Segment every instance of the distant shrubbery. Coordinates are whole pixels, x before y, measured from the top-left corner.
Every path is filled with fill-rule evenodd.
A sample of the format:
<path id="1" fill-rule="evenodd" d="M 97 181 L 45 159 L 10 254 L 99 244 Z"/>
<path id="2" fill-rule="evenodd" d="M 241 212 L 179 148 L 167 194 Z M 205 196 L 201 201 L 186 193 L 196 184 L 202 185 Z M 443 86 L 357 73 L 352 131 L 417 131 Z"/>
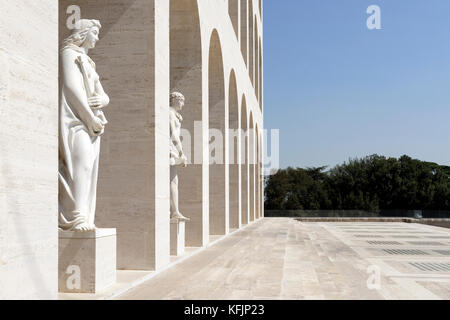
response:
<path id="1" fill-rule="evenodd" d="M 302 169 L 301 168 L 280 170 L 277 174 L 267 178 L 265 193 L 266 198 L 265 205 L 266 210 L 364 210 L 375 212 L 382 210 L 450 210 L 450 167 L 412 159 L 406 155 L 398 159 L 374 155 L 361 159 L 351 160 L 326 172 L 326 167 Z"/>

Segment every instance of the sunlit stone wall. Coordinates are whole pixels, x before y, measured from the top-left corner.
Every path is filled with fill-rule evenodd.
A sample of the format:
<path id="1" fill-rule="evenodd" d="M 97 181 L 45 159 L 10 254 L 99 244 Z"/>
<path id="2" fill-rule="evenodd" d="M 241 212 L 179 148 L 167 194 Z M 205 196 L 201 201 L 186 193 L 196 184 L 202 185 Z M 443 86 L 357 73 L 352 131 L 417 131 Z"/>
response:
<path id="1" fill-rule="evenodd" d="M 56 299 L 57 289 L 57 254 L 58 232 L 57 228 L 58 160 L 58 40 L 57 36 L 58 22 L 57 0 L 15 1 L 0 0 L 0 299 Z"/>

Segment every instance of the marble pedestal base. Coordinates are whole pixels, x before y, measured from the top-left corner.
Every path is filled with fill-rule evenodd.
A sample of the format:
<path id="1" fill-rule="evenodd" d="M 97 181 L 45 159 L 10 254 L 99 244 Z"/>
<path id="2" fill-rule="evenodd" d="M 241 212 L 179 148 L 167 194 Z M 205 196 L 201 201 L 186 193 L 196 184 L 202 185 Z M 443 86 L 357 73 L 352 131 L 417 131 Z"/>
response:
<path id="1" fill-rule="evenodd" d="M 59 231 L 59 292 L 66 293 L 98 293 L 116 282 L 116 229 L 98 229 L 94 231 L 82 233 L 77 232 Z"/>
<path id="2" fill-rule="evenodd" d="M 173 256 L 178 256 L 182 255 L 185 251 L 185 221 L 171 220 L 170 225 L 170 249 L 171 253 L 169 253 Z"/>

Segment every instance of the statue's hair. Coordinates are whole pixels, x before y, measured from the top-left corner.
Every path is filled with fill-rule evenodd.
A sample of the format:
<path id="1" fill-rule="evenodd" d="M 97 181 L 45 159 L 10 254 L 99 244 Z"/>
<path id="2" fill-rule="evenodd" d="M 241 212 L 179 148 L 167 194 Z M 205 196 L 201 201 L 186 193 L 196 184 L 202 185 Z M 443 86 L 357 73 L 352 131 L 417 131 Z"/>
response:
<path id="1" fill-rule="evenodd" d="M 74 45 L 80 47 L 84 42 L 90 29 L 94 27 L 98 27 L 100 30 L 101 26 L 100 21 L 96 20 L 82 19 L 76 22 L 73 30 L 72 31 L 72 35 L 65 39 L 63 44 L 63 48 L 69 45 Z"/>
<path id="2" fill-rule="evenodd" d="M 184 95 L 178 92 L 174 92 L 170 94 L 170 106 L 172 106 L 174 101 L 177 100 L 185 100 L 185 99 Z"/>

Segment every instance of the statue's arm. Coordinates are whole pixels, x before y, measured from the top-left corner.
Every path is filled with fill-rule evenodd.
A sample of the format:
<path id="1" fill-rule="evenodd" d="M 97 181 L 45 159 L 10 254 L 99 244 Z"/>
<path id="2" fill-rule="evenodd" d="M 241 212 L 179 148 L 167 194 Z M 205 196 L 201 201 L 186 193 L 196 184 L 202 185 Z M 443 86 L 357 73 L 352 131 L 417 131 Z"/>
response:
<path id="1" fill-rule="evenodd" d="M 184 155 L 184 154 L 181 141 L 180 138 L 181 137 L 172 133 L 176 131 L 176 126 L 174 116 L 172 115 L 170 115 L 170 128 L 171 138 L 180 155 Z"/>
<path id="2" fill-rule="evenodd" d="M 87 125 L 92 122 L 95 116 L 92 111 L 89 105 L 87 96 L 83 87 L 82 88 L 83 81 L 82 76 L 75 61 L 77 54 L 69 51 L 65 51 L 61 54 L 62 72 L 62 81 L 64 93 L 69 104 L 78 114 L 83 122 Z"/>

